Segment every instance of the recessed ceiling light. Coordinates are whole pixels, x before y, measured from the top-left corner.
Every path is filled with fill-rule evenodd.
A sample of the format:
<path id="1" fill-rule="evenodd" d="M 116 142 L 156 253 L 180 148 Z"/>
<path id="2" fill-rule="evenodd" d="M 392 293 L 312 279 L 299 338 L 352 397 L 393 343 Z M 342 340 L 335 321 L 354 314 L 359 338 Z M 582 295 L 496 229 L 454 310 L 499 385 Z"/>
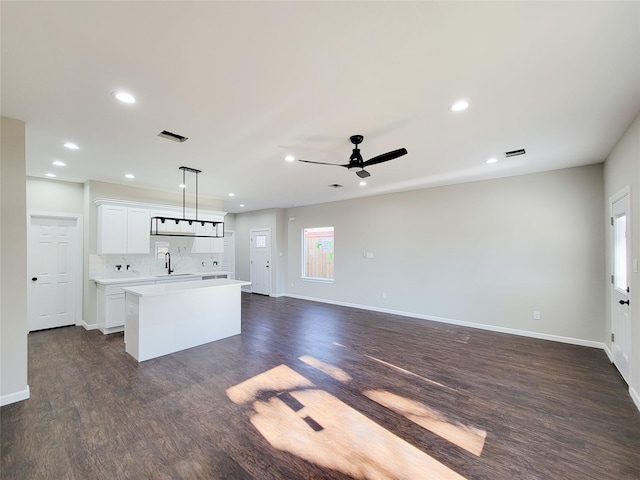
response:
<path id="1" fill-rule="evenodd" d="M 456 112 L 462 111 L 468 108 L 469 107 L 469 103 L 465 100 L 459 100 L 451 105 L 449 108 L 451 111 Z"/>
<path id="2" fill-rule="evenodd" d="M 497 162 L 498 161 L 497 158 L 493 157 L 486 160 L 487 165 L 488 164 L 492 164 Z"/>
<path id="3" fill-rule="evenodd" d="M 55 166 L 61 167 L 66 166 L 65 162 L 64 162 L 60 160 L 56 160 L 51 163 Z"/>
<path id="4" fill-rule="evenodd" d="M 367 182 L 366 181 L 363 181 L 359 182 L 359 185 L 362 186 L 366 186 L 367 184 Z"/>
<path id="5" fill-rule="evenodd" d="M 179 188 L 185 189 L 186 187 L 186 185 L 185 184 L 181 184 L 180 183 Z"/>
<path id="6" fill-rule="evenodd" d="M 124 178 L 133 179 L 135 178 L 135 175 L 128 173 L 124 175 L 126 177 Z"/>
<path id="7" fill-rule="evenodd" d="M 113 92 L 112 95 L 118 100 L 124 103 L 131 104 L 135 103 L 136 101 L 133 95 L 123 91 L 119 91 L 117 92 Z"/>
<path id="8" fill-rule="evenodd" d="M 295 157 L 292 155 L 289 155 L 285 156 L 285 161 L 290 162 L 291 162 L 295 161 Z"/>
<path id="9" fill-rule="evenodd" d="M 236 195 L 233 193 L 229 193 L 228 196 L 233 197 Z"/>
<path id="10" fill-rule="evenodd" d="M 46 173 L 45 175 L 46 177 L 55 178 L 58 176 L 52 173 Z"/>
<path id="11" fill-rule="evenodd" d="M 244 204 L 240 204 L 239 207 L 243 208 L 246 206 Z"/>
<path id="12" fill-rule="evenodd" d="M 77 145 L 74 143 L 70 142 L 66 142 L 65 144 L 64 142 L 64 147 L 68 148 L 69 149 L 75 150 L 79 149 L 78 145 Z"/>

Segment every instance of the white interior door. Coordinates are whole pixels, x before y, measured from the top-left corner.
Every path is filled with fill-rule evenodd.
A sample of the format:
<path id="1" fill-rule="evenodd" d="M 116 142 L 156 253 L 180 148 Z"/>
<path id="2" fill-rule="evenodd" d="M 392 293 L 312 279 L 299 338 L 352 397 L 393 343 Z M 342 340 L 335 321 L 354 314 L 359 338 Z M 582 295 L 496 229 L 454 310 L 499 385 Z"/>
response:
<path id="1" fill-rule="evenodd" d="M 630 377 L 631 335 L 629 293 L 630 251 L 630 234 L 629 195 L 625 194 L 611 202 L 612 222 L 612 255 L 611 262 L 613 275 L 612 280 L 611 300 L 612 308 L 612 350 L 614 363 L 625 380 L 629 383 Z"/>
<path id="2" fill-rule="evenodd" d="M 78 218 L 64 218 L 30 215 L 28 260 L 29 268 L 28 310 L 29 324 L 29 331 L 38 330 L 76 324 L 79 320 L 81 300 L 81 271 L 80 267 L 82 258 L 81 231 Z"/>
<path id="3" fill-rule="evenodd" d="M 250 252 L 252 292 L 265 295 L 270 295 L 271 291 L 271 233 L 270 229 L 262 229 L 258 230 L 251 230 L 250 234 L 251 240 L 251 248 Z"/>

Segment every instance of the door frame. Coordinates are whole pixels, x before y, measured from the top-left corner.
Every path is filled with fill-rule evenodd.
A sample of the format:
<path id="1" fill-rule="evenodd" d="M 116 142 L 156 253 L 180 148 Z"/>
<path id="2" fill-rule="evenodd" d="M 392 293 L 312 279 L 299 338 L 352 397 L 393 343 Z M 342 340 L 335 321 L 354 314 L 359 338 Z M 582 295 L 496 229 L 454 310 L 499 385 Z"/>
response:
<path id="1" fill-rule="evenodd" d="M 252 284 L 251 288 L 253 292 L 253 259 L 254 261 L 253 254 L 253 241 L 252 243 L 253 236 L 256 232 L 269 231 L 269 246 L 268 253 L 269 257 L 268 259 L 270 271 L 268 277 L 269 282 L 267 295 L 271 296 L 272 294 L 272 255 L 272 247 L 273 249 L 272 240 L 273 240 L 271 228 L 267 227 L 261 228 L 250 229 L 250 275 Z"/>
<path id="2" fill-rule="evenodd" d="M 608 212 L 610 220 L 614 215 L 614 204 L 628 196 L 627 219 L 628 223 L 627 228 L 627 234 L 628 238 L 627 243 L 627 275 L 631 274 L 632 270 L 632 255 L 630 255 L 633 224 L 632 226 L 631 203 L 631 190 L 629 184 L 607 199 L 610 207 Z M 616 290 L 613 282 L 614 266 L 615 233 L 611 225 L 609 225 L 609 239 L 610 247 L 607 253 L 609 259 L 610 275 L 611 279 L 609 292 L 610 314 L 610 331 L 612 335 L 619 332 L 614 332 L 615 306 L 615 298 Z M 627 382 L 632 378 L 633 370 L 633 362 L 630 361 L 628 367 L 628 379 L 624 378 Z M 611 344 L 610 353 L 610 360 L 615 365 L 614 347 Z M 629 354 L 630 360 L 632 353 L 632 342 L 629 343 Z M 629 317 L 631 320 L 632 305 L 629 303 Z"/>
<path id="3" fill-rule="evenodd" d="M 40 211 L 29 210 L 27 214 L 27 277 L 25 280 L 27 284 L 27 326 L 28 332 L 30 327 L 30 316 L 29 307 L 31 304 L 32 289 L 30 287 L 31 283 L 30 278 L 34 267 L 31 247 L 33 238 L 32 223 L 32 219 L 36 218 L 63 219 L 76 220 L 76 225 L 75 240 L 78 247 L 75 252 L 70 258 L 73 265 L 76 283 L 74 294 L 75 302 L 74 309 L 74 313 L 76 321 L 75 326 L 83 326 L 82 316 L 83 298 L 83 283 L 84 274 L 83 270 L 84 250 L 84 237 L 83 214 Z"/>

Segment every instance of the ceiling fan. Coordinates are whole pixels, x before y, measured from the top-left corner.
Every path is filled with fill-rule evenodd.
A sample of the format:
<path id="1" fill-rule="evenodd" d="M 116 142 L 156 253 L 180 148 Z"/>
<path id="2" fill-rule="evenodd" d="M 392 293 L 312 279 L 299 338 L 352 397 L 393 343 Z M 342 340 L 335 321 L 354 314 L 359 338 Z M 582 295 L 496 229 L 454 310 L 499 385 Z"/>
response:
<path id="1" fill-rule="evenodd" d="M 365 178 L 370 176 L 370 173 L 363 168 L 373 165 L 385 162 L 407 154 L 407 150 L 403 148 L 392 151 L 379 155 L 368 160 L 364 161 L 358 146 L 362 142 L 364 137 L 361 135 L 354 135 L 350 137 L 351 143 L 355 146 L 349 159 L 349 164 L 339 164 L 320 162 L 300 159 L 299 161 L 301 162 L 324 165 L 331 165 L 344 167 L 350 170 L 357 170 L 356 173 L 360 178 Z"/>

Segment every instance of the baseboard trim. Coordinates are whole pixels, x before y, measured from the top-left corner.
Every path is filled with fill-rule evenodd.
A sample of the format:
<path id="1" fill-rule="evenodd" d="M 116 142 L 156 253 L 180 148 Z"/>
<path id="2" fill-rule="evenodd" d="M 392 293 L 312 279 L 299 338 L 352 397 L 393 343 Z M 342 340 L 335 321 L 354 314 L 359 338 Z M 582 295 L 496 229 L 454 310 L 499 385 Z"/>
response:
<path id="1" fill-rule="evenodd" d="M 613 355 L 609 347 L 606 343 L 602 344 L 604 345 L 603 348 L 610 362 L 612 363 L 614 362 L 613 357 Z"/>
<path id="2" fill-rule="evenodd" d="M 338 301 L 323 299 L 292 294 L 286 294 L 284 295 L 293 298 L 355 308 L 413 318 L 432 321 L 460 326 L 516 335 L 539 339 L 554 341 L 558 342 L 601 349 L 606 349 L 606 343 L 589 340 L 535 332 L 497 326 L 482 324 L 454 319 L 402 311 Z"/>
<path id="3" fill-rule="evenodd" d="M 29 399 L 30 397 L 30 390 L 28 384 L 26 389 L 6 395 L 0 397 L 0 406 L 4 406 L 13 403 Z"/>
<path id="4" fill-rule="evenodd" d="M 90 325 L 83 321 L 82 320 L 81 326 L 87 330 L 92 330 L 99 329 L 100 327 L 100 325 L 96 324 Z"/>
<path id="5" fill-rule="evenodd" d="M 640 394 L 632 387 L 630 387 L 629 390 L 630 395 L 632 399 L 638 410 L 640 410 Z"/>

